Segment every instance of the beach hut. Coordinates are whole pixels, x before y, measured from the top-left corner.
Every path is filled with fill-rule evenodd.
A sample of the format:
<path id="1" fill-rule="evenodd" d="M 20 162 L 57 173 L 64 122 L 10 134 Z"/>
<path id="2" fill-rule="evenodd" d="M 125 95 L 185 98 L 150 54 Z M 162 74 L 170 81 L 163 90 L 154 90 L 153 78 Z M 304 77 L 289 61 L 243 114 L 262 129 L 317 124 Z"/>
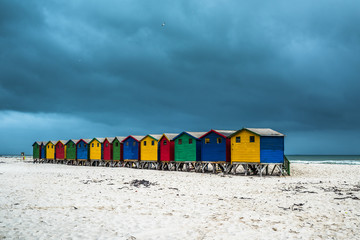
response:
<path id="1" fill-rule="evenodd" d="M 55 152 L 56 160 L 64 160 L 66 157 L 66 141 L 62 140 L 59 140 L 55 145 Z"/>
<path id="2" fill-rule="evenodd" d="M 122 141 L 123 145 L 123 157 L 124 161 L 133 160 L 140 160 L 140 140 L 145 137 L 143 136 L 135 136 L 131 135 L 127 137 Z"/>
<path id="3" fill-rule="evenodd" d="M 174 160 L 177 162 L 183 162 L 187 161 L 191 162 L 196 161 L 200 161 L 201 159 L 201 144 L 200 137 L 204 135 L 207 132 L 182 132 L 174 138 L 175 143 L 174 146 Z"/>
<path id="4" fill-rule="evenodd" d="M 179 134 L 168 133 L 164 133 L 161 137 L 159 141 L 159 158 L 160 162 L 167 162 L 174 161 L 174 138 Z"/>
<path id="5" fill-rule="evenodd" d="M 80 140 L 71 139 L 69 140 L 65 143 L 66 149 L 66 159 L 71 162 L 72 162 L 73 164 L 76 159 L 76 143 Z"/>
<path id="6" fill-rule="evenodd" d="M 123 160 L 122 151 L 123 153 L 123 146 L 122 142 L 125 138 L 126 137 L 116 136 L 112 142 L 113 152 L 113 161 L 119 161 Z"/>
<path id="7" fill-rule="evenodd" d="M 41 147 L 40 155 L 41 153 L 40 158 L 41 159 L 46 159 L 46 142 L 41 142 L 40 149 Z"/>
<path id="8" fill-rule="evenodd" d="M 41 152 L 41 142 L 37 141 L 35 142 L 34 142 L 32 146 L 33 146 L 33 159 L 35 163 L 39 158 L 40 160 Z"/>
<path id="9" fill-rule="evenodd" d="M 89 159 L 92 166 L 95 161 L 97 166 L 98 164 L 99 166 L 101 159 L 102 161 L 102 145 L 105 139 L 106 138 L 93 138 L 89 143 Z"/>
<path id="10" fill-rule="evenodd" d="M 237 131 L 228 137 L 232 138 L 231 139 L 231 163 L 238 163 L 236 162 L 245 163 L 284 163 L 284 135 L 280 133 L 269 128 L 244 128 Z"/>
<path id="11" fill-rule="evenodd" d="M 231 147 L 230 143 L 231 143 L 229 136 L 236 132 L 233 130 L 211 130 L 199 138 L 201 139 L 201 162 L 230 162 L 230 151 Z"/>
<path id="12" fill-rule="evenodd" d="M 103 144 L 103 155 L 102 159 L 105 161 L 109 161 L 113 160 L 113 146 L 112 142 L 113 142 L 115 138 L 111 137 L 108 137 L 104 139 Z"/>
<path id="13" fill-rule="evenodd" d="M 148 134 L 140 141 L 141 145 L 140 152 L 141 157 L 141 161 L 158 161 L 158 142 L 162 135 L 152 134 Z"/>
<path id="14" fill-rule="evenodd" d="M 91 140 L 92 139 L 80 139 L 76 144 L 76 154 L 78 163 L 81 162 L 87 161 L 89 156 L 89 144 Z"/>
<path id="15" fill-rule="evenodd" d="M 56 143 L 56 141 L 48 141 L 45 146 L 46 148 L 46 158 L 48 161 L 52 161 L 55 160 L 55 149 L 54 147 Z"/>

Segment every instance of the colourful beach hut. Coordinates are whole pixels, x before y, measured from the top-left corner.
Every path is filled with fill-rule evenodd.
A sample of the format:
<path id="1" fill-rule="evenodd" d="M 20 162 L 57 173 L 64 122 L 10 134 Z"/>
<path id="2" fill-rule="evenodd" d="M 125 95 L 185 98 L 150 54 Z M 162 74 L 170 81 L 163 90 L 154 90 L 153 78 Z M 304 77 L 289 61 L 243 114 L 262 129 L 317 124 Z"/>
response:
<path id="1" fill-rule="evenodd" d="M 46 159 L 46 142 L 41 142 L 40 149 L 41 147 L 40 155 L 41 153 L 40 158 L 41 159 Z"/>
<path id="2" fill-rule="evenodd" d="M 34 161 L 36 159 L 40 159 L 41 153 L 41 142 L 37 141 L 35 142 L 34 142 L 32 146 L 33 146 L 33 157 Z"/>
<path id="3" fill-rule="evenodd" d="M 231 141 L 229 136 L 236 132 L 233 130 L 211 130 L 199 138 L 201 139 L 201 161 L 206 162 L 230 162 L 230 158 L 231 156 L 230 152 L 231 148 Z"/>
<path id="4" fill-rule="evenodd" d="M 48 141 L 45 146 L 46 148 L 46 159 L 50 160 L 54 160 L 55 158 L 55 149 L 54 147 L 56 143 L 56 141 Z"/>
<path id="5" fill-rule="evenodd" d="M 90 141 L 89 146 L 89 159 L 92 160 L 101 160 L 102 158 L 102 143 L 104 142 L 105 138 L 94 138 Z"/>
<path id="6" fill-rule="evenodd" d="M 115 138 L 111 137 L 107 137 L 109 138 L 105 138 L 102 145 L 103 149 L 102 148 L 103 154 L 102 159 L 106 161 L 114 160 L 113 159 L 113 145 L 112 143 Z"/>
<path id="7" fill-rule="evenodd" d="M 174 146 L 174 157 L 175 161 L 179 162 L 190 161 L 200 161 L 201 159 L 201 142 L 200 137 L 204 135 L 207 132 L 182 132 L 174 138 L 175 143 Z"/>
<path id="8" fill-rule="evenodd" d="M 80 140 L 70 139 L 72 140 L 68 140 L 65 144 L 66 148 L 65 147 L 66 151 L 66 159 L 70 161 L 76 160 L 76 143 Z"/>
<path id="9" fill-rule="evenodd" d="M 140 151 L 141 161 L 158 161 L 158 142 L 162 135 L 152 134 L 147 134 L 140 142 L 141 146 Z"/>
<path id="10" fill-rule="evenodd" d="M 123 159 L 126 160 L 140 160 L 141 157 L 140 152 L 140 140 L 145 137 L 143 136 L 135 136 L 131 135 L 127 137 L 122 141 L 123 145 Z"/>
<path id="11" fill-rule="evenodd" d="M 89 154 L 89 144 L 91 140 L 92 139 L 80 139 L 76 144 L 76 150 L 77 160 L 80 161 L 84 160 L 88 160 Z"/>
<path id="12" fill-rule="evenodd" d="M 174 138 L 179 134 L 165 133 L 161 136 L 161 137 L 159 141 L 159 160 L 163 162 L 175 161 L 174 160 Z"/>
<path id="13" fill-rule="evenodd" d="M 231 163 L 241 162 L 244 163 L 284 163 L 284 135 L 280 133 L 269 128 L 244 128 L 237 131 L 228 137 L 232 138 L 231 139 Z"/>
<path id="14" fill-rule="evenodd" d="M 125 138 L 126 137 L 116 136 L 112 142 L 113 152 L 113 160 L 115 161 L 119 161 L 123 160 L 122 151 L 123 153 L 123 146 L 122 142 Z"/>
<path id="15" fill-rule="evenodd" d="M 55 145 L 55 152 L 56 160 L 62 160 L 66 159 L 66 141 L 62 140 L 59 140 Z"/>

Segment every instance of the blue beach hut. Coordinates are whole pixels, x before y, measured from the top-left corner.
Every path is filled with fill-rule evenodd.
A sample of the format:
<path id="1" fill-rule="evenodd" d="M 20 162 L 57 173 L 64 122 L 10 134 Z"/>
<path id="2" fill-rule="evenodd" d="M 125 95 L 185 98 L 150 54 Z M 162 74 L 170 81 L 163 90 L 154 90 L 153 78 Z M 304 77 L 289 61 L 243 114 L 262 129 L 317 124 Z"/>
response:
<path id="1" fill-rule="evenodd" d="M 91 140 L 92 139 L 80 139 L 76 144 L 76 152 L 77 160 L 88 160 L 89 158 L 89 144 Z"/>
<path id="2" fill-rule="evenodd" d="M 135 136 L 131 135 L 127 137 L 122 141 L 123 145 L 123 159 L 126 160 L 140 160 L 141 156 L 140 155 L 140 140 L 144 138 L 146 136 Z"/>
<path id="3" fill-rule="evenodd" d="M 42 159 L 45 159 L 46 157 L 46 146 L 45 148 L 46 142 L 41 142 L 40 148 L 41 146 L 40 157 L 38 158 Z"/>
<path id="4" fill-rule="evenodd" d="M 230 156 L 231 142 L 229 136 L 235 132 L 234 130 L 211 130 L 199 138 L 201 139 L 201 161 L 208 162 L 230 162 Z"/>

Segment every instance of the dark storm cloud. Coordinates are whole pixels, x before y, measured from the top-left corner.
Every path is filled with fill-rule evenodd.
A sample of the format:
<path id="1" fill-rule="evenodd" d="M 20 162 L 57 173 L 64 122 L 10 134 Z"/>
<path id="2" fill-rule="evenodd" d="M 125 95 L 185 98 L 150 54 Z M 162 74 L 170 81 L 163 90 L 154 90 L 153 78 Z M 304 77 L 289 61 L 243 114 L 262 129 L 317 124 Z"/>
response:
<path id="1" fill-rule="evenodd" d="M 359 1 L 354 1 L 253 1 L 223 1 L 219 2 L 199 1 L 72 1 L 65 4 L 61 1 L 0 1 L 0 111 L 13 111 L 36 115 L 53 114 L 62 119 L 71 116 L 88 127 L 92 124 L 103 124 L 104 133 L 117 128 L 120 134 L 191 130 L 207 130 L 211 128 L 271 127 L 283 132 L 310 131 L 353 131 L 360 133 L 358 122 L 360 115 L 358 110 L 360 82 L 360 28 Z"/>

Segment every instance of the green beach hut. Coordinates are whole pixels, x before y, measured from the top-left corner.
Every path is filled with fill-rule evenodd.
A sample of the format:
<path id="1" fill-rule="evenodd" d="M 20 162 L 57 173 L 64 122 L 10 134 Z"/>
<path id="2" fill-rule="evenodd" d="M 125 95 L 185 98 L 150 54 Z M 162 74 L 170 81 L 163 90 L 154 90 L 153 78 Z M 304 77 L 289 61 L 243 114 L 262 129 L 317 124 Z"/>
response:
<path id="1" fill-rule="evenodd" d="M 182 132 L 174 138 L 175 145 L 174 147 L 174 151 L 175 155 L 174 157 L 176 162 L 196 161 L 200 161 L 201 159 L 201 142 L 200 137 L 207 133 L 205 132 Z"/>
<path id="2" fill-rule="evenodd" d="M 40 155 L 41 147 L 41 142 L 37 141 L 35 142 L 34 142 L 32 146 L 33 146 L 33 158 L 34 160 L 39 159 L 40 159 L 41 153 Z"/>
<path id="3" fill-rule="evenodd" d="M 113 161 L 118 161 L 123 160 L 122 157 L 122 150 L 123 152 L 122 141 L 127 137 L 124 137 L 116 136 L 112 142 L 113 148 Z"/>
<path id="4" fill-rule="evenodd" d="M 70 161 L 76 160 L 76 143 L 80 140 L 71 139 L 67 141 L 65 145 L 66 147 L 66 158 L 69 162 Z"/>

